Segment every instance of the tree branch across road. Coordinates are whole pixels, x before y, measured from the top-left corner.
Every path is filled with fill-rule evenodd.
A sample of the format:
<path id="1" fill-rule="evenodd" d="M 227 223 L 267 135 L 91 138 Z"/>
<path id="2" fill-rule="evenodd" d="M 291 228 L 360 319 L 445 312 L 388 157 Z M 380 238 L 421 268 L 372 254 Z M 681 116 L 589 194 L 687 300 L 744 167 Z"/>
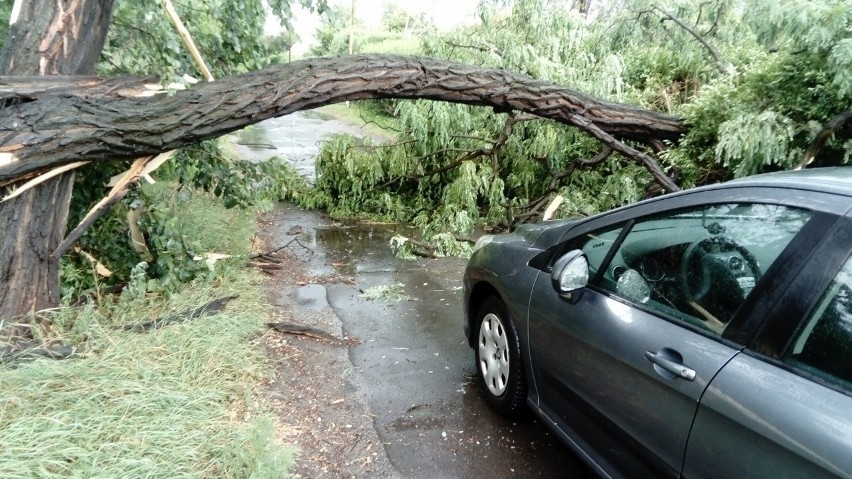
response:
<path id="1" fill-rule="evenodd" d="M 332 58 L 308 59 L 198 85 L 187 91 L 140 97 L 141 87 L 130 93 L 131 79 L 120 80 L 122 88 L 103 88 L 114 80 L 95 81 L 67 78 L 64 86 L 36 88 L 22 84 L 33 79 L 0 77 L 0 96 L 8 105 L 0 118 L 0 152 L 7 154 L 0 164 L 0 184 L 7 184 L 29 175 L 84 158 L 93 161 L 128 159 L 155 154 L 214 138 L 266 119 L 343 101 L 382 98 L 418 98 L 490 107 L 498 111 L 520 111 L 580 128 L 599 138 L 601 131 L 616 141 L 631 140 L 647 143 L 656 140 L 676 140 L 687 130 L 681 118 L 632 106 L 601 101 L 565 87 L 508 71 L 420 57 L 384 55 L 357 55 Z M 616 148 L 629 157 L 633 148 Z M 635 159 L 648 167 L 648 157 Z M 659 182 L 657 168 L 649 168 Z"/>

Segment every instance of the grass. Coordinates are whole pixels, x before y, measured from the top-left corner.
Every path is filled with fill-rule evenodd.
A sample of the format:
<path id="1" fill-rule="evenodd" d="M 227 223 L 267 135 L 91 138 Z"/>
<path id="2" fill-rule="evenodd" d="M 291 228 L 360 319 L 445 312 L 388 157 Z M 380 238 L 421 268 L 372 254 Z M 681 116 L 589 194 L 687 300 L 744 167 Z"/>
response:
<path id="1" fill-rule="evenodd" d="M 189 188 L 176 189 L 174 185 L 162 182 L 144 186 L 154 203 L 168 205 L 174 213 L 184 235 L 196 241 L 204 252 L 217 252 L 237 255 L 250 253 L 252 246 L 252 241 L 256 233 L 255 217 L 257 212 L 250 209 L 232 208 L 228 209 L 222 206 L 222 201 L 213 194 Z"/>
<path id="2" fill-rule="evenodd" d="M 232 266 L 223 269 L 215 280 L 190 282 L 168 298 L 150 294 L 137 300 L 126 296 L 109 305 L 62 309 L 52 317 L 54 333 L 82 348 L 78 358 L 64 361 L 39 360 L 15 366 L 0 365 L 0 478 L 130 477 L 137 478 L 285 477 L 294 452 L 275 443 L 272 421 L 260 403 L 257 386 L 270 372 L 264 355 L 253 343 L 268 315 L 261 279 L 246 269 Z M 254 228 L 254 211 L 226 210 L 208 195 L 194 194 L 181 208 L 185 222 L 210 251 L 247 253 Z M 192 309 L 213 299 L 239 293 L 224 312 L 145 333 L 123 332 L 117 326 L 145 321 L 170 313 Z"/>

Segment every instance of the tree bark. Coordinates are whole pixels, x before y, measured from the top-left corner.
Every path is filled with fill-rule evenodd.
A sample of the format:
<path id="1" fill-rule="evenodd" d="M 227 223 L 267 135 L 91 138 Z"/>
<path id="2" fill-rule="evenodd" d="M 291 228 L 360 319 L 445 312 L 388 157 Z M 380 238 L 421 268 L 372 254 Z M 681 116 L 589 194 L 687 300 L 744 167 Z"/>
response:
<path id="1" fill-rule="evenodd" d="M 305 60 L 202 84 L 172 96 L 128 97 L 116 94 L 90 94 L 85 88 L 58 96 L 49 93 L 30 95 L 30 100 L 7 108 L 0 120 L 0 150 L 14 154 L 12 161 L 0 166 L 0 184 L 83 158 L 94 161 L 134 158 L 158 153 L 217 137 L 269 118 L 340 102 L 376 98 L 418 98 L 492 107 L 498 111 L 521 111 L 588 130 L 590 125 L 615 138 L 643 141 L 676 139 L 686 130 L 682 119 L 636 107 L 601 101 L 564 87 L 511 72 L 419 57 L 359 55 Z"/>
<path id="2" fill-rule="evenodd" d="M 59 305 L 59 290 L 58 259 L 54 260 L 50 255 L 61 241 L 66 230 L 74 173 L 66 173 L 44 183 L 12 200 L 0 204 L 0 314 L 0 318 L 19 316 Z M 10 26 L 9 33 L 0 56 L 0 73 L 7 75 L 92 75 L 105 40 L 113 5 L 113 0 L 33 0 L 23 2 L 20 14 Z M 18 97 L 11 100 L 0 100 L 0 104 L 26 102 L 25 98 Z"/>
<path id="3" fill-rule="evenodd" d="M 852 119 L 852 107 L 847 109 L 829 119 L 811 143 L 796 168 L 797 170 L 805 167 L 814 162 L 828 141 L 833 138 L 838 131 L 848 122 Z"/>
<path id="4" fill-rule="evenodd" d="M 22 102 L 33 101 L 36 97 L 44 95 L 70 95 L 79 94 L 83 91 L 90 96 L 105 96 L 109 95 L 128 96 L 134 96 L 145 90 L 146 85 L 159 88 L 159 78 L 155 76 L 141 77 L 126 76 L 106 77 L 74 75 L 72 76 L 0 76 L 0 102 L 7 101 L 11 104 Z"/>
<path id="5" fill-rule="evenodd" d="M 0 73 L 13 76 L 0 79 L 0 188 L 55 167 L 84 159 L 95 161 L 127 159 L 156 154 L 223 135 L 269 118 L 344 101 L 377 98 L 419 98 L 490 107 L 499 112 L 520 111 L 581 128 L 627 155 L 633 150 L 616 142 L 626 139 L 647 142 L 677 139 L 686 129 L 682 119 L 631 106 L 604 102 L 560 86 L 514 73 L 425 58 L 393 56 L 354 56 L 307 60 L 222 79 L 174 95 L 136 96 L 144 79 L 107 79 L 65 77 L 56 81 L 32 78 L 37 75 L 90 75 L 103 46 L 112 9 L 112 0 L 35 0 L 27 2 L 13 26 L 0 58 Z M 51 257 L 66 229 L 73 174 L 64 174 L 0 205 L 0 317 L 19 316 L 59 304 L 58 259 Z M 652 158 L 638 158 L 659 179 L 661 173 Z"/>

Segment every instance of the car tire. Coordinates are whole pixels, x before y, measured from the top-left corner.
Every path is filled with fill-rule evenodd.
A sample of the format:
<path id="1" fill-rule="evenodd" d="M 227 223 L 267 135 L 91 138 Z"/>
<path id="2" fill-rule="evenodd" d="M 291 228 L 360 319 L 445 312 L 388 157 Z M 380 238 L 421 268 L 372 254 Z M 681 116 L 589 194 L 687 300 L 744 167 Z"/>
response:
<path id="1" fill-rule="evenodd" d="M 503 415 L 512 415 L 518 412 L 526 401 L 527 387 L 519 340 L 515 325 L 508 313 L 506 305 L 499 297 L 491 296 L 484 301 L 477 312 L 475 333 L 476 342 L 474 346 L 476 375 L 485 399 L 491 408 Z"/>

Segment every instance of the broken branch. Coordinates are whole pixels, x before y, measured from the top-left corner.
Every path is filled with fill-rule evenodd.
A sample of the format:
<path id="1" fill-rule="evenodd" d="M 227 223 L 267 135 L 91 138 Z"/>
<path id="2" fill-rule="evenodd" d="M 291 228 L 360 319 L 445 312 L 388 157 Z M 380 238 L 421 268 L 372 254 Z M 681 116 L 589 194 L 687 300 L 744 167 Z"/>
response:
<path id="1" fill-rule="evenodd" d="M 710 54 L 716 62 L 717 69 L 719 73 L 724 75 L 730 67 L 729 63 L 723 60 L 721 56 L 717 50 L 699 34 L 679 19 L 667 12 L 656 6 L 651 7 L 683 29 L 699 42 Z"/>
<path id="2" fill-rule="evenodd" d="M 305 336 L 340 344 L 346 341 L 313 327 L 301 324 L 282 322 L 278 322 L 276 323 L 267 323 L 267 326 L 281 333 Z"/>
<path id="3" fill-rule="evenodd" d="M 795 169 L 801 169 L 812 163 L 819 154 L 827 142 L 834 136 L 836 131 L 843 127 L 852 117 L 852 108 L 849 108 L 833 117 L 827 122 L 813 140 L 804 154 L 801 160 Z"/>
<path id="4" fill-rule="evenodd" d="M 141 332 L 147 331 L 169 325 L 206 316 L 214 315 L 224 310 L 228 303 L 239 296 L 233 295 L 214 300 L 197 308 L 187 311 L 167 316 L 150 321 L 127 325 L 120 328 L 126 331 Z"/>

